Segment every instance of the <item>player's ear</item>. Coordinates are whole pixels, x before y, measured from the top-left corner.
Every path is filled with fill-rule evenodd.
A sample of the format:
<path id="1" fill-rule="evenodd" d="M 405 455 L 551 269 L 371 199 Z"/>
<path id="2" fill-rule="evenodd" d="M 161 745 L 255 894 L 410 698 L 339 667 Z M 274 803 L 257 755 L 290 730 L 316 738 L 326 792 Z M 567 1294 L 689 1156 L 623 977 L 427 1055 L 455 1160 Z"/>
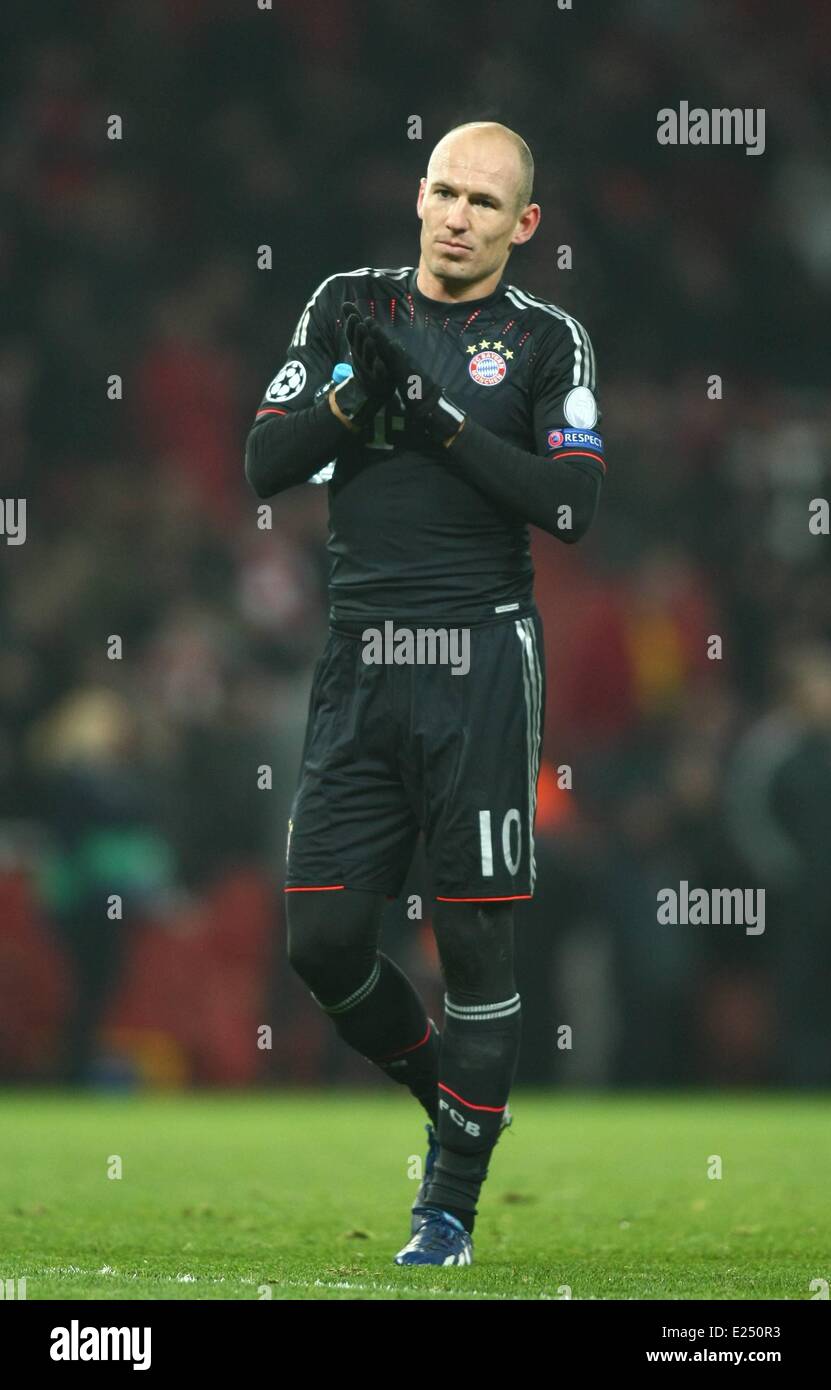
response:
<path id="1" fill-rule="evenodd" d="M 420 181 L 417 202 L 417 212 L 420 219 L 423 218 L 423 205 L 426 191 L 427 183 L 426 177 L 422 177 Z"/>
<path id="2" fill-rule="evenodd" d="M 511 240 L 513 244 L 522 244 L 530 240 L 536 231 L 541 219 L 541 207 L 535 203 L 530 203 L 521 213 L 517 226 Z"/>

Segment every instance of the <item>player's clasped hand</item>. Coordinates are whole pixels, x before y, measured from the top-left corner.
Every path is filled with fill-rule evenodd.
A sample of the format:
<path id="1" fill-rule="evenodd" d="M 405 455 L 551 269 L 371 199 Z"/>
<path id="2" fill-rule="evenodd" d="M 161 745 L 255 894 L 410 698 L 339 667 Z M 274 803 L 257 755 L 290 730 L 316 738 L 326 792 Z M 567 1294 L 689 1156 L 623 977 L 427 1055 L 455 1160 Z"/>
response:
<path id="1" fill-rule="evenodd" d="M 343 304 L 345 331 L 351 354 L 354 375 L 358 384 L 368 399 L 382 403 L 386 402 L 394 393 L 396 384 L 387 364 L 380 356 L 370 328 L 374 324 L 371 319 L 364 320 L 354 303 L 348 301 Z"/>
<path id="2" fill-rule="evenodd" d="M 335 388 L 334 398 L 340 413 L 359 431 L 370 428 L 377 412 L 394 395 L 395 385 L 386 366 L 377 353 L 355 304 L 348 301 L 342 307 L 345 331 L 352 361 L 352 374 Z"/>
<path id="3" fill-rule="evenodd" d="M 367 317 L 360 321 L 365 341 L 375 360 L 381 362 L 404 404 L 409 420 L 432 442 L 443 443 L 457 433 L 464 421 L 464 414 L 444 395 L 443 388 L 418 366 L 401 345 L 389 337 L 373 318 Z"/>

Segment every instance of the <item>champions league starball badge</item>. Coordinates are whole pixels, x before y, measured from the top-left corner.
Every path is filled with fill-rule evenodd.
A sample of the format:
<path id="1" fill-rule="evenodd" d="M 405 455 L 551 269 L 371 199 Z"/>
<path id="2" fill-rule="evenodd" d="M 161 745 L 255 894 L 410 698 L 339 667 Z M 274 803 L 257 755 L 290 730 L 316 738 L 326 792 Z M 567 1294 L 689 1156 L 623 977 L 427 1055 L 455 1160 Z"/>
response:
<path id="1" fill-rule="evenodd" d="M 504 379 L 507 369 L 506 361 L 499 352 L 491 350 L 477 352 L 471 359 L 469 363 L 469 373 L 472 380 L 481 385 L 490 387 L 498 384 Z"/>
<path id="2" fill-rule="evenodd" d="M 297 396 L 302 391 L 306 381 L 306 368 L 300 360 L 291 360 L 283 366 L 267 388 L 266 397 L 269 401 L 287 401 Z"/>

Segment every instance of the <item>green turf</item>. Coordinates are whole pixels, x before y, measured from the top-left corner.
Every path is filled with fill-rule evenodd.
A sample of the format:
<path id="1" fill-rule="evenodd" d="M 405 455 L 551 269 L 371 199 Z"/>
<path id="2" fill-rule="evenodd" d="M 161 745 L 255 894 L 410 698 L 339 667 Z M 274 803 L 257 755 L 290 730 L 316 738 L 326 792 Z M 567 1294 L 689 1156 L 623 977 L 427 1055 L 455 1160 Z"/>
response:
<path id="1" fill-rule="evenodd" d="M 501 1138 L 482 1197 L 471 1268 L 395 1268 L 391 1256 L 406 1242 L 416 1181 L 407 1175 L 411 1156 L 424 1154 L 423 1116 L 414 1101 L 396 1092 L 124 1097 L 10 1092 L 0 1094 L 0 1279 L 26 1278 L 28 1299 L 258 1299 L 290 1299 L 559 1298 L 592 1299 L 810 1299 L 812 1279 L 831 1280 L 828 1174 L 831 1168 L 828 1097 L 754 1096 L 739 1094 L 649 1096 L 522 1092 L 512 1094 L 515 1126 Z M 123 1160 L 122 1179 L 106 1177 L 111 1154 Z M 722 1159 L 722 1179 L 706 1176 L 711 1154 Z"/>

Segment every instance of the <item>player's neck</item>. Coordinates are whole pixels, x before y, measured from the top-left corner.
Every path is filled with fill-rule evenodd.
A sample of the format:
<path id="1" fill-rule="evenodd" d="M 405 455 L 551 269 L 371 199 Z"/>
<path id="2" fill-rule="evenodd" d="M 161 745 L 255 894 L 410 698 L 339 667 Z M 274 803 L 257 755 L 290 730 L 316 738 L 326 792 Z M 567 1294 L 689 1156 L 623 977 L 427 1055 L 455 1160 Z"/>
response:
<path id="1" fill-rule="evenodd" d="M 496 290 L 502 278 L 504 267 L 492 273 L 485 279 L 460 286 L 453 283 L 447 283 L 430 272 L 422 257 L 419 262 L 416 280 L 417 289 L 427 298 L 444 303 L 459 303 L 486 298 Z"/>

